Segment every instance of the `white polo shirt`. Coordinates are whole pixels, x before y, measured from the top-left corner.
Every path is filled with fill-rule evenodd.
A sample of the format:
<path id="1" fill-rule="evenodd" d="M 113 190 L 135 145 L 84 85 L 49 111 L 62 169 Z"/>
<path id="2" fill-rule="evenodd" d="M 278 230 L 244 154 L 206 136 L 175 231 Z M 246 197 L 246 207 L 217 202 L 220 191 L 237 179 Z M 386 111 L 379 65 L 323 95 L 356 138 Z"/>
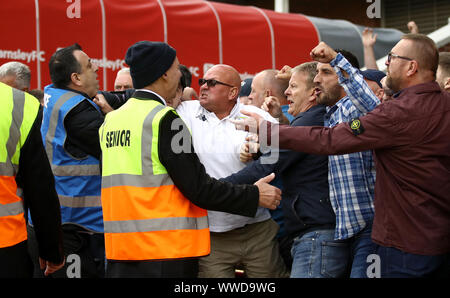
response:
<path id="1" fill-rule="evenodd" d="M 198 100 L 183 101 L 177 108 L 178 113 L 190 130 L 192 135 L 194 149 L 209 175 L 217 179 L 226 177 L 244 168 L 245 164 L 240 161 L 239 156 L 241 145 L 243 144 L 248 133 L 244 131 L 237 130 L 234 124 L 229 121 L 231 119 L 237 119 L 242 116 L 247 117 L 240 113 L 241 109 L 257 113 L 267 120 L 275 123 L 279 122 L 266 112 L 254 106 L 237 103 L 233 108 L 230 115 L 220 120 L 213 112 L 209 112 L 201 106 Z M 208 211 L 209 224 L 211 232 L 226 232 L 243 226 L 249 224 L 263 221 L 270 218 L 270 214 L 268 210 L 259 206 L 256 214 L 253 218 L 222 212 L 212 211 Z"/>

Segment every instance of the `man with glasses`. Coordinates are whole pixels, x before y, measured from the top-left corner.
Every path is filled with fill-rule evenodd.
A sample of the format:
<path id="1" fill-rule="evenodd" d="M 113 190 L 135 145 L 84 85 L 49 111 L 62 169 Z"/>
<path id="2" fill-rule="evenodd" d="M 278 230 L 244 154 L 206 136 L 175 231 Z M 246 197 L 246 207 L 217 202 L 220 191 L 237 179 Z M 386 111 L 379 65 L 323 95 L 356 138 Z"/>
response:
<path id="1" fill-rule="evenodd" d="M 435 79 L 438 62 L 438 51 L 434 42 L 425 35 L 415 34 L 406 34 L 392 49 L 390 59 L 386 61 L 387 69 L 386 85 L 395 92 L 394 99 L 377 106 L 374 110 L 364 116 L 331 128 L 309 127 L 279 127 L 279 147 L 317 154 L 343 154 L 365 150 L 373 150 L 376 163 L 377 177 L 375 187 L 375 214 L 372 232 L 372 238 L 376 245 L 376 252 L 370 259 L 373 263 L 371 275 L 385 277 L 449 277 L 450 229 L 450 93 L 441 90 Z M 323 62 L 330 61 L 323 53 L 317 53 L 316 59 Z M 267 127 L 264 123 L 260 123 L 260 129 Z"/>
<path id="2" fill-rule="evenodd" d="M 241 109 L 245 109 L 257 113 L 270 121 L 277 122 L 269 114 L 253 106 L 243 105 L 237 101 L 241 85 L 241 80 L 238 72 L 232 66 L 219 64 L 209 69 L 199 81 L 200 87 L 199 100 L 184 102 L 176 109 L 191 131 L 194 149 L 209 175 L 215 178 L 223 178 L 244 168 L 245 164 L 240 161 L 239 157 L 240 147 L 245 141 L 247 133 L 236 130 L 230 119 L 237 119 L 242 116 Z M 247 277 L 288 277 L 287 273 L 279 253 L 277 241 L 275 237 L 279 228 L 277 224 L 271 219 L 269 211 L 264 208 L 258 208 L 257 215 L 253 218 L 222 212 L 208 211 L 208 216 L 211 234 L 211 254 L 199 260 L 199 277 L 207 277 L 230 278 L 235 276 L 235 266 L 243 263 Z"/>

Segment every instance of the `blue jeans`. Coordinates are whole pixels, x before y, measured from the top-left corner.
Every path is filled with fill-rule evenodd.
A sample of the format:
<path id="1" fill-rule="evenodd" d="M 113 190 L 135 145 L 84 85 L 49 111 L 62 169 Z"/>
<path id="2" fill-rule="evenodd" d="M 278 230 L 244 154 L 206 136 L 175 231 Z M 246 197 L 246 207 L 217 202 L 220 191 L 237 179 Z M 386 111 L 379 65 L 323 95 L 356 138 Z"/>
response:
<path id="1" fill-rule="evenodd" d="M 300 237 L 295 237 L 292 247 L 291 252 L 293 260 L 290 278 L 333 278 L 344 277 L 347 272 L 349 256 L 349 246 L 347 241 L 334 240 L 334 230 L 319 230 L 307 233 Z"/>
<path id="2" fill-rule="evenodd" d="M 443 278 L 450 278 L 450 254 L 430 256 L 407 253 L 392 247 L 386 247 L 377 245 L 376 250 L 376 254 L 379 256 L 381 265 L 381 278 L 416 278 L 420 277 Z"/>
<path id="3" fill-rule="evenodd" d="M 356 235 L 350 238 L 350 251 L 352 262 L 350 278 L 367 278 L 367 268 L 371 263 L 366 260 L 368 256 L 375 253 L 376 245 L 371 239 L 372 226 L 371 224 L 367 226 Z"/>

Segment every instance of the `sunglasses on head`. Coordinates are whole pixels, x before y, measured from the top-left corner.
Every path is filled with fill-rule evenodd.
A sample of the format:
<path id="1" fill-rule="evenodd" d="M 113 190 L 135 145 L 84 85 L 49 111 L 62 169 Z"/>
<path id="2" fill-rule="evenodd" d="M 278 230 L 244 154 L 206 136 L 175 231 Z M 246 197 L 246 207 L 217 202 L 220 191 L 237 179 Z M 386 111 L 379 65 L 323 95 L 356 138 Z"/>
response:
<path id="1" fill-rule="evenodd" d="M 213 87 L 217 84 L 226 85 L 224 86 L 235 87 L 229 84 L 225 83 L 224 83 L 214 79 L 208 79 L 200 78 L 199 81 L 199 86 L 201 86 L 206 83 L 208 87 Z"/>

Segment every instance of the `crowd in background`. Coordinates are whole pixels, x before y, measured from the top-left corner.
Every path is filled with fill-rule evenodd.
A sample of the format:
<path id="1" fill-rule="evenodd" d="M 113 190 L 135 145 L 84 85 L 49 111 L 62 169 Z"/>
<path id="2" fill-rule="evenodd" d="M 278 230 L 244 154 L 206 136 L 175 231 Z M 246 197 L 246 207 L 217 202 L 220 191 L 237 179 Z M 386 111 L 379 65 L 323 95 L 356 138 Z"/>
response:
<path id="1" fill-rule="evenodd" d="M 140 42 L 130 46 L 125 57 L 128 67 L 117 72 L 113 92 L 99 91 L 96 66 L 78 44 L 58 50 L 50 59 L 49 68 L 52 83 L 43 90 L 30 90 L 31 71 L 21 62 L 9 62 L 0 66 L 1 96 L 24 97 L 23 110 L 35 109 L 28 131 L 17 130 L 26 137 L 18 146 L 21 158 L 10 158 L 16 166 L 9 174 L 24 194 L 10 194 L 19 201 L 22 197 L 25 207 L 15 214 L 27 219 L 26 232 L 21 232 L 21 239 L 0 245 L 0 276 L 109 277 L 202 277 L 229 278 L 237 276 L 283 278 L 449 277 L 450 271 L 450 53 L 438 51 L 433 41 L 419 32 L 414 22 L 409 22 L 410 30 L 386 56 L 387 73 L 378 70 L 373 50 L 377 36 L 368 28 L 363 32 L 364 66 L 346 49 L 335 49 L 322 42 L 311 50 L 311 61 L 276 69 L 264 69 L 251 78 L 241 80 L 237 65 L 214 64 L 200 79 L 198 92 L 191 87 L 192 75 L 178 60 L 175 49 L 164 43 Z M 28 108 L 30 95 L 39 100 L 40 107 Z M 5 206 L 10 204 L 8 191 L 3 191 Z M 12 133 L 14 120 L 3 127 Z M 267 128 L 278 133 L 262 135 Z M 11 215 L 0 209 L 0 218 Z M 1 233 L 6 233 L 7 227 L 0 227 Z M 5 138 L 6 149 L 11 140 Z"/>

